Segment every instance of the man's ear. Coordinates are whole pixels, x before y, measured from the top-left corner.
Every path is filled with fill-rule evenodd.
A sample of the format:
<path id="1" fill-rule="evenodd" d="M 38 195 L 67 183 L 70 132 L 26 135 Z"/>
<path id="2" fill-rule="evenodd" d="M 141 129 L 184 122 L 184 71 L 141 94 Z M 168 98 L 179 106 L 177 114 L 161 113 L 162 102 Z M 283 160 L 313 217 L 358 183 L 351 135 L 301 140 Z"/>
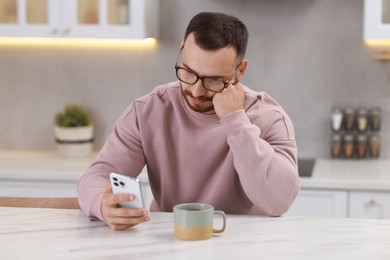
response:
<path id="1" fill-rule="evenodd" d="M 242 81 L 241 80 L 245 72 L 248 65 L 248 59 L 244 59 L 241 64 L 240 67 L 238 75 L 237 74 L 238 81 Z"/>

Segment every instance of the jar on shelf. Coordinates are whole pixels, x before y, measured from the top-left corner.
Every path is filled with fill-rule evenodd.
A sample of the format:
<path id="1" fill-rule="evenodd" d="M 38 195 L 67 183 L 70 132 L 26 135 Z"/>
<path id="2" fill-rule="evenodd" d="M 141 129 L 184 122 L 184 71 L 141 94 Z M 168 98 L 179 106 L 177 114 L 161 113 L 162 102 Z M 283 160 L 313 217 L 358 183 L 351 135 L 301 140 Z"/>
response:
<path id="1" fill-rule="evenodd" d="M 381 127 L 381 115 L 382 113 L 380 108 L 379 107 L 375 107 L 371 109 L 370 109 L 369 113 L 370 121 L 370 129 L 373 131 L 379 131 Z"/>
<path id="2" fill-rule="evenodd" d="M 367 153 L 368 149 L 367 150 L 368 145 L 367 140 L 367 135 L 361 134 L 357 136 L 357 145 L 356 143 L 357 156 L 359 159 L 363 159 L 367 157 Z"/>
<path id="3" fill-rule="evenodd" d="M 342 138 L 341 134 L 333 134 L 331 138 L 331 157 L 334 158 L 341 158 L 342 152 Z"/>
<path id="4" fill-rule="evenodd" d="M 333 131 L 340 131 L 342 128 L 343 113 L 341 108 L 339 107 L 333 107 L 331 111 L 331 127 Z"/>
<path id="5" fill-rule="evenodd" d="M 354 108 L 348 107 L 349 108 L 345 108 L 344 113 L 344 124 L 345 130 L 350 131 L 352 131 L 354 129 L 355 123 L 356 113 Z"/>
<path id="6" fill-rule="evenodd" d="M 343 138 L 343 150 L 344 158 L 353 158 L 354 156 L 354 136 L 351 134 L 345 134 Z"/>
<path id="7" fill-rule="evenodd" d="M 380 137 L 378 134 L 374 134 L 370 136 L 369 143 L 369 154 L 371 158 L 379 158 L 380 152 L 380 148 L 381 144 Z"/>
<path id="8" fill-rule="evenodd" d="M 368 128 L 368 110 L 365 108 L 359 108 L 357 112 L 356 120 L 357 124 L 357 130 L 360 132 L 365 132 Z"/>

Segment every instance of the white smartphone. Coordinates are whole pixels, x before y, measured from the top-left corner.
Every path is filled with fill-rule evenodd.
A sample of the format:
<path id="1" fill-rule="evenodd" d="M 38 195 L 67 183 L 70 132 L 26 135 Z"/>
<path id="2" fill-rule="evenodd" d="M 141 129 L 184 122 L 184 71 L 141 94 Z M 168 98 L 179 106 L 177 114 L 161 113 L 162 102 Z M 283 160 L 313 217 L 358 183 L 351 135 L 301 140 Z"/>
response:
<path id="1" fill-rule="evenodd" d="M 119 204 L 120 207 L 133 208 L 144 208 L 144 203 L 140 180 L 137 178 L 132 177 L 117 173 L 112 172 L 111 174 L 110 172 L 110 180 L 112 188 L 114 194 L 133 194 L 136 198 L 132 201 L 128 201 L 120 203 Z"/>

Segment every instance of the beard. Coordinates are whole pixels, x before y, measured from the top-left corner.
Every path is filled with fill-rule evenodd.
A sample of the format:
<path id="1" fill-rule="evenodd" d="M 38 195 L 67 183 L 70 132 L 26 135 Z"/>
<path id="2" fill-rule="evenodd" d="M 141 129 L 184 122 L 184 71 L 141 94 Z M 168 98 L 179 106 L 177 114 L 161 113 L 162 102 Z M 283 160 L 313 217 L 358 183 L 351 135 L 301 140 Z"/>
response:
<path id="1" fill-rule="evenodd" d="M 195 98 L 192 94 L 189 90 L 184 90 L 181 88 L 182 89 L 182 93 L 187 103 L 190 107 L 193 110 L 200 113 L 205 114 L 211 114 L 215 113 L 214 108 L 214 106 L 212 102 L 213 96 L 212 97 L 202 96 L 196 98 L 197 99 L 204 102 L 204 104 L 200 105 L 201 104 L 196 104 L 190 101 L 192 99 L 190 98 Z"/>

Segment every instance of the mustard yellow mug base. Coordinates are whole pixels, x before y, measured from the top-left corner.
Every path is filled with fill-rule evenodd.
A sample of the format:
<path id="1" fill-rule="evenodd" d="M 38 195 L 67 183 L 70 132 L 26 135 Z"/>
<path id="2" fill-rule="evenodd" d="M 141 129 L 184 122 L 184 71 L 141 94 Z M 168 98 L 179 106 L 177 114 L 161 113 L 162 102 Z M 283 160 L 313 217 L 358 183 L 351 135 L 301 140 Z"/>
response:
<path id="1" fill-rule="evenodd" d="M 174 231 L 175 237 L 176 239 L 185 240 L 204 240 L 209 239 L 211 238 L 213 233 L 212 232 L 213 230 L 211 226 L 197 227 L 187 227 L 175 226 Z"/>

